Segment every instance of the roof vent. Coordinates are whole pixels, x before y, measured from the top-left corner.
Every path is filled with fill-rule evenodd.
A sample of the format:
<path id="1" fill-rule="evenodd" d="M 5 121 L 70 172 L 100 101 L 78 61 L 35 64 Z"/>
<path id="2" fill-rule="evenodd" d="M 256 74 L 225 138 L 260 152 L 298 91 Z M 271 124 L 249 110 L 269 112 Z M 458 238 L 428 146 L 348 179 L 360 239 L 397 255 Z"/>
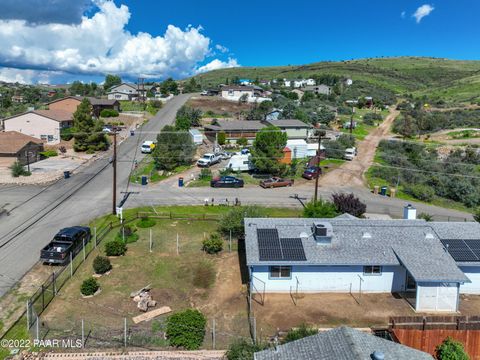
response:
<path id="1" fill-rule="evenodd" d="M 431 239 L 429 240 L 435 239 L 435 237 L 432 233 L 428 232 L 429 233 L 425 233 L 425 239 Z"/>
<path id="2" fill-rule="evenodd" d="M 385 356 L 383 352 L 379 351 L 374 351 L 371 356 L 372 359 L 375 360 L 384 360 L 385 358 Z"/>
<path id="3" fill-rule="evenodd" d="M 363 232 L 362 238 L 367 239 L 373 238 L 372 237 L 371 233 L 367 232 Z"/>
<path id="4" fill-rule="evenodd" d="M 331 244 L 331 242 L 333 234 L 333 229 L 331 224 L 327 222 L 314 222 L 313 225 L 313 235 L 315 240 L 317 244 Z"/>
<path id="5" fill-rule="evenodd" d="M 300 238 L 303 240 L 307 240 L 309 236 L 306 232 L 301 232 L 300 234 Z"/>

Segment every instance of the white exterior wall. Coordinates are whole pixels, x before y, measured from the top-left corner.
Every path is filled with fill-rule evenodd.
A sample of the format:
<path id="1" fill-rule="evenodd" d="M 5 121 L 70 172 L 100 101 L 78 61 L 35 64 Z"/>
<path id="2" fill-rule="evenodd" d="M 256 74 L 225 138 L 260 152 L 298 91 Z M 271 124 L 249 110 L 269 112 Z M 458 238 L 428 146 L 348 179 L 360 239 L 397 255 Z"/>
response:
<path id="1" fill-rule="evenodd" d="M 291 279 L 269 279 L 269 266 L 254 266 L 251 271 L 251 279 L 254 291 L 261 292 L 276 292 L 281 293 L 296 289 L 298 278 L 298 291 L 315 293 L 322 292 L 359 292 L 361 287 L 361 292 L 391 292 L 404 291 L 405 287 L 406 271 L 402 266 L 383 266 L 381 275 L 363 275 L 363 266 L 312 266 L 301 265 L 297 266 L 292 266 Z"/>
<path id="2" fill-rule="evenodd" d="M 458 310 L 459 292 L 459 288 L 458 283 L 417 283 L 416 306 L 416 311 L 432 312 L 455 312 Z"/>
<path id="3" fill-rule="evenodd" d="M 221 94 L 223 99 L 224 98 L 233 101 L 238 101 L 241 97 L 242 95 L 247 94 L 249 98 L 254 97 L 254 93 L 253 90 L 236 90 L 230 91 L 226 90 L 222 90 Z"/>
<path id="4" fill-rule="evenodd" d="M 464 273 L 471 281 L 471 283 L 465 283 L 462 285 L 460 285 L 460 293 L 465 294 L 480 294 L 480 267 L 465 266 L 461 266 L 460 268 Z"/>
<path id="5" fill-rule="evenodd" d="M 111 100 L 130 100 L 131 95 L 124 93 L 109 93 L 107 96 L 108 99 Z"/>
<path id="6" fill-rule="evenodd" d="M 53 141 L 48 142 L 48 144 L 58 144 L 60 141 L 60 124 L 59 122 L 34 113 L 27 113 L 5 120 L 4 123 L 5 131 L 16 131 L 42 140 L 42 135 L 49 136 L 53 136 Z"/>

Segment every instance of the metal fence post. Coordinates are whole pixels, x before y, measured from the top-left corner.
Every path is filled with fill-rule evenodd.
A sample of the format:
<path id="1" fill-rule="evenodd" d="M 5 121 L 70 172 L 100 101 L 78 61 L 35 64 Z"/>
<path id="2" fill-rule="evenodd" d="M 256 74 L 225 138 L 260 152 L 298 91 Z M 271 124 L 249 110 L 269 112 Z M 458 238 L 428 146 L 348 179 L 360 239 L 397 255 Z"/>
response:
<path id="1" fill-rule="evenodd" d="M 95 225 L 94 230 L 94 246 L 96 249 L 97 245 L 97 229 Z"/>
<path id="2" fill-rule="evenodd" d="M 83 260 L 85 263 L 86 257 L 85 242 L 85 241 L 84 237 L 82 240 L 83 246 Z"/>
<path id="3" fill-rule="evenodd" d="M 29 332 L 30 328 L 30 301 L 28 298 L 27 303 L 26 311 L 27 321 L 27 332 Z"/>
<path id="4" fill-rule="evenodd" d="M 253 317 L 253 341 L 255 345 L 257 342 L 256 327 L 256 319 L 257 318 Z"/>
<path id="5" fill-rule="evenodd" d="M 126 349 L 127 345 L 127 320 L 128 319 L 124 318 L 124 346 Z"/>
<path id="6" fill-rule="evenodd" d="M 216 325 L 215 318 L 213 319 L 212 334 L 212 347 L 215 351 L 216 346 L 216 342 L 215 325 Z"/>
<path id="7" fill-rule="evenodd" d="M 42 311 L 45 310 L 44 292 L 45 291 L 43 283 L 41 286 L 42 300 Z"/>
<path id="8" fill-rule="evenodd" d="M 53 287 L 53 291 L 55 297 L 57 295 L 56 286 L 55 272 L 53 272 L 52 275 Z"/>
<path id="9" fill-rule="evenodd" d="M 81 330 L 82 344 L 82 348 L 84 348 L 85 341 L 84 334 L 84 319 L 82 319 L 81 322 Z"/>
<path id="10" fill-rule="evenodd" d="M 36 339 L 38 342 L 39 338 L 39 318 L 37 314 L 36 319 Z"/>
<path id="11" fill-rule="evenodd" d="M 150 229 L 150 236 L 149 240 L 150 240 L 149 244 L 150 246 L 149 251 L 152 252 L 152 229 Z"/>
<path id="12" fill-rule="evenodd" d="M 70 254 L 70 277 L 73 277 L 73 257 L 71 251 Z"/>

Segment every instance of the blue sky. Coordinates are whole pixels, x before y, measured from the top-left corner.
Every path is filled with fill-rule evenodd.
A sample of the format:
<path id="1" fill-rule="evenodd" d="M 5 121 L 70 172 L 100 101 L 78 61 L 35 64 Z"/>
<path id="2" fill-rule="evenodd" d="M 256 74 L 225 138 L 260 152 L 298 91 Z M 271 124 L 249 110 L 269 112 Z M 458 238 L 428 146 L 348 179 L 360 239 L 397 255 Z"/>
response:
<path id="1" fill-rule="evenodd" d="M 443 57 L 455 59 L 480 59 L 478 16 L 480 12 L 480 1 L 473 0 L 411 1 L 359 0 L 325 1 L 243 0 L 231 6 L 220 0 L 199 1 L 191 0 L 162 1 L 143 0 L 23 0 L 2 0 L 0 6 L 0 80 L 26 82 L 69 82 L 75 79 L 101 81 L 104 73 L 116 73 L 127 79 L 141 76 L 153 79 L 160 79 L 170 76 L 180 78 L 211 69 L 233 66 L 254 66 L 302 64 L 325 60 L 340 60 L 356 58 L 409 55 Z M 11 36 L 12 33 L 22 33 L 21 37 Z"/>

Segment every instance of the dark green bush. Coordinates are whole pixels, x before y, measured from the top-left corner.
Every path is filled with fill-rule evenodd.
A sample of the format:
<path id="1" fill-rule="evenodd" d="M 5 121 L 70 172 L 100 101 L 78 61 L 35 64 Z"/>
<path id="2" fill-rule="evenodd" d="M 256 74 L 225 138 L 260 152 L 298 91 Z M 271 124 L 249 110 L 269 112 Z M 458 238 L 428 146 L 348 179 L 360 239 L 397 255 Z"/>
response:
<path id="1" fill-rule="evenodd" d="M 95 294 L 96 292 L 99 288 L 100 287 L 96 279 L 92 277 L 89 278 L 84 280 L 81 286 L 81 293 L 85 296 L 89 296 Z"/>
<path id="2" fill-rule="evenodd" d="M 316 202 L 312 200 L 306 204 L 303 213 L 303 217 L 310 218 L 332 218 L 340 215 L 334 203 L 319 198 Z"/>
<path id="3" fill-rule="evenodd" d="M 254 353 L 264 350 L 268 347 L 262 344 L 254 344 L 250 341 L 242 339 L 231 344 L 230 345 L 228 350 L 226 354 L 227 360 L 245 360 L 254 359 Z"/>
<path id="4" fill-rule="evenodd" d="M 126 254 L 127 248 L 126 244 L 121 240 L 120 239 L 116 239 L 111 241 L 110 241 L 105 244 L 105 252 L 107 256 L 122 256 Z"/>
<path id="5" fill-rule="evenodd" d="M 200 174 L 199 178 L 202 179 L 211 178 L 212 176 L 212 171 L 210 169 L 206 168 L 202 168 Z"/>
<path id="6" fill-rule="evenodd" d="M 226 141 L 226 133 L 224 131 L 220 131 L 218 134 L 217 140 L 219 145 L 224 145 Z"/>
<path id="7" fill-rule="evenodd" d="M 204 315 L 199 310 L 193 309 L 188 309 L 172 315 L 168 318 L 167 322 L 166 335 L 172 346 L 184 348 L 188 350 L 196 350 L 202 345 L 205 333 L 206 319 Z"/>
<path id="8" fill-rule="evenodd" d="M 383 119 L 381 115 L 382 114 L 376 113 L 366 113 L 363 118 L 363 122 L 367 125 L 375 125 L 375 123 L 378 123 L 382 121 Z"/>
<path id="9" fill-rule="evenodd" d="M 287 334 L 283 340 L 283 343 L 287 343 L 293 341 L 309 336 L 313 335 L 318 334 L 318 330 L 317 329 L 308 327 L 306 324 L 302 324 L 297 328 L 289 330 Z"/>
<path id="10" fill-rule="evenodd" d="M 225 235 L 225 236 L 229 236 L 231 231 L 232 236 L 237 237 L 244 235 L 244 217 L 251 217 L 253 218 L 258 217 L 265 217 L 263 210 L 257 206 L 239 206 L 231 209 L 225 214 L 221 217 L 219 225 L 219 231 Z"/>
<path id="11" fill-rule="evenodd" d="M 248 143 L 248 139 L 244 137 L 240 137 L 242 138 L 237 139 L 237 142 L 236 143 L 240 146 L 246 146 Z"/>
<path id="12" fill-rule="evenodd" d="M 60 130 L 60 134 L 61 140 L 66 141 L 70 141 L 73 137 L 74 132 L 75 134 L 75 129 L 74 127 L 71 127 L 67 128 L 63 128 Z"/>
<path id="13" fill-rule="evenodd" d="M 50 157 L 54 157 L 58 155 L 57 151 L 53 150 L 48 150 L 44 151 L 39 153 L 39 154 L 44 157 L 48 158 Z"/>
<path id="14" fill-rule="evenodd" d="M 426 185 L 418 184 L 409 184 L 404 186 L 403 191 L 408 194 L 419 200 L 424 201 L 430 201 L 434 198 L 435 194 L 435 191 L 430 187 Z"/>
<path id="15" fill-rule="evenodd" d="M 30 176 L 31 174 L 32 173 L 28 172 L 20 162 L 16 161 L 10 167 L 11 173 L 13 177 L 26 176 Z"/>
<path id="16" fill-rule="evenodd" d="M 119 116 L 119 112 L 117 110 L 111 109 L 104 109 L 100 112 L 100 116 L 104 118 L 113 117 L 117 117 Z"/>
<path id="17" fill-rule="evenodd" d="M 102 256 L 98 256 L 94 259 L 93 264 L 93 268 L 96 274 L 103 274 L 107 272 L 112 269 L 111 261 L 107 258 Z"/>
<path id="18" fill-rule="evenodd" d="M 143 217 L 136 223 L 137 227 L 142 228 L 148 228 L 152 227 L 156 225 L 156 221 L 155 220 L 148 217 Z"/>
<path id="19" fill-rule="evenodd" d="M 215 254 L 219 252 L 223 249 L 223 240 L 218 233 L 213 233 L 215 234 L 211 234 L 208 238 L 204 239 L 202 245 L 202 249 L 209 254 Z"/>

